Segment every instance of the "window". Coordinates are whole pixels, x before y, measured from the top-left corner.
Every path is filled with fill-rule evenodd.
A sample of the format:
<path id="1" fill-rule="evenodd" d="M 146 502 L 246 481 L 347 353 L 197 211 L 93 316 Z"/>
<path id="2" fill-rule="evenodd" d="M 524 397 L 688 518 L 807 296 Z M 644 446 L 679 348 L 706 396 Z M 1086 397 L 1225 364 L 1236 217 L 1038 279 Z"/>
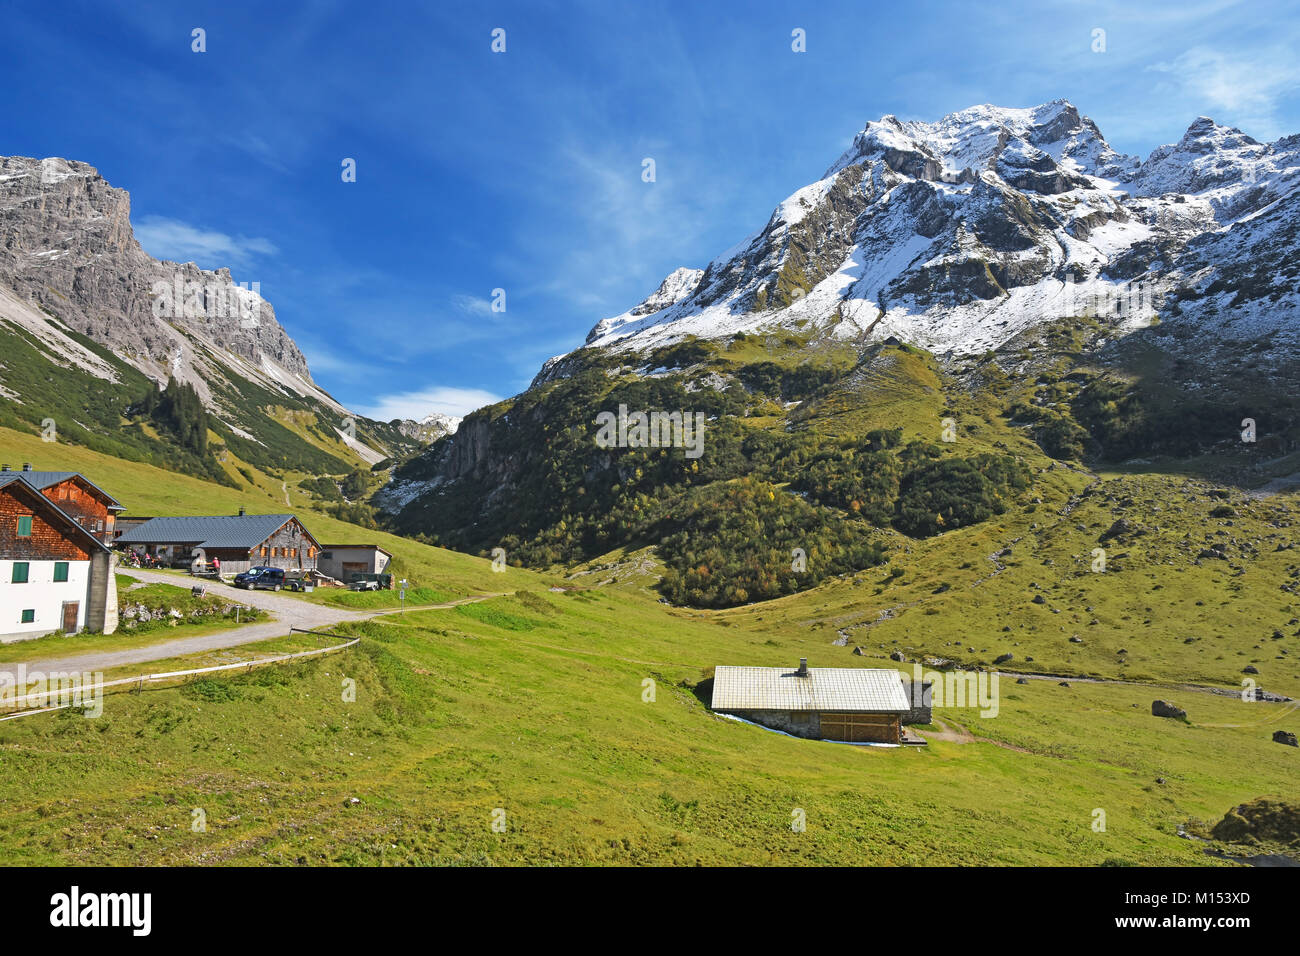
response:
<path id="1" fill-rule="evenodd" d="M 33 524 L 33 516 L 21 516 L 18 518 L 17 537 L 31 537 Z"/>
<path id="2" fill-rule="evenodd" d="M 69 562 L 55 562 L 53 582 L 67 582 L 69 578 Z"/>
<path id="3" fill-rule="evenodd" d="M 12 572 L 11 583 L 28 583 L 29 571 L 29 562 L 14 562 Z"/>
<path id="4" fill-rule="evenodd" d="M 21 623 L 34 623 L 35 617 L 35 609 L 26 609 L 21 612 Z"/>
<path id="5" fill-rule="evenodd" d="M 96 526 L 95 530 L 101 532 L 104 530 L 104 524 L 102 520 L 96 520 Z"/>

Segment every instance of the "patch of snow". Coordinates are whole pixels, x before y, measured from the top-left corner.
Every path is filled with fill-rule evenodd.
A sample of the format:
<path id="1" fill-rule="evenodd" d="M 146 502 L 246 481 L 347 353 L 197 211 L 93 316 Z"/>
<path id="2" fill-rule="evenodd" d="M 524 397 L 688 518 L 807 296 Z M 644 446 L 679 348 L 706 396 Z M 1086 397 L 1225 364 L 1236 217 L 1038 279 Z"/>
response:
<path id="1" fill-rule="evenodd" d="M 362 442 L 358 439 L 351 437 L 341 429 L 335 428 L 336 433 L 342 442 L 361 457 L 366 464 L 371 465 L 383 460 L 387 456 Z"/>

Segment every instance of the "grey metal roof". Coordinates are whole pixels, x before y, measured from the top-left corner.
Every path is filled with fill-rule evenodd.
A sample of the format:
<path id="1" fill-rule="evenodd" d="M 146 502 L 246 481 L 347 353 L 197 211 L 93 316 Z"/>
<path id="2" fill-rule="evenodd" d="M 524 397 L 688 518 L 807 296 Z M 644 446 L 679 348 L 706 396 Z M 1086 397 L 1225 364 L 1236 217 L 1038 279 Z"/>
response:
<path id="1" fill-rule="evenodd" d="M 795 668 L 736 666 L 716 666 L 712 696 L 713 710 L 867 711 L 907 711 L 910 706 L 898 672 L 888 669 L 844 668 L 809 668 L 807 677 L 798 676 Z"/>
<path id="2" fill-rule="evenodd" d="M 116 509 L 124 508 L 115 498 L 80 473 L 70 471 L 66 472 L 46 471 L 11 471 L 9 472 L 0 472 L 0 475 L 12 475 L 22 479 L 39 491 L 43 491 L 49 487 L 74 477 L 80 478 L 97 491 L 104 495 Z"/>
<path id="3" fill-rule="evenodd" d="M 267 515 L 193 516 L 156 517 L 123 533 L 116 541 L 120 544 L 182 544 L 210 548 L 253 548 L 262 544 L 283 525 L 296 517 L 291 514 Z"/>
<path id="4" fill-rule="evenodd" d="M 381 546 L 374 544 L 322 544 L 321 548 L 328 550 L 369 550 L 371 549 L 383 552 L 391 558 L 394 554 Z"/>
<path id="5" fill-rule="evenodd" d="M 20 490 L 20 494 L 28 494 L 32 501 L 46 507 L 63 519 L 66 524 L 72 528 L 84 538 L 90 541 L 101 550 L 106 551 L 112 550 L 95 535 L 89 531 L 78 521 L 45 496 L 31 484 L 22 479 L 20 473 L 0 472 L 0 489 L 12 484 Z"/>

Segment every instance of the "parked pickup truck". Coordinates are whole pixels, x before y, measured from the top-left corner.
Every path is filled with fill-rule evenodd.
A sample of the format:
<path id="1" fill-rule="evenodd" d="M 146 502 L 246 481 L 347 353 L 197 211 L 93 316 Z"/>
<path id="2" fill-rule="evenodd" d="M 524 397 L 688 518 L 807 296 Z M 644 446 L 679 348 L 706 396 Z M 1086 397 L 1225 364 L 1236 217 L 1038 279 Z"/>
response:
<path id="1" fill-rule="evenodd" d="M 349 577 L 348 586 L 350 590 L 363 591 L 376 591 L 382 589 L 391 589 L 392 583 L 392 574 L 371 574 L 359 572 L 353 572 Z"/>
<path id="2" fill-rule="evenodd" d="M 314 590 L 314 580 L 310 571 L 292 570 L 285 575 L 284 585 L 285 589 L 292 591 L 303 592 Z"/>

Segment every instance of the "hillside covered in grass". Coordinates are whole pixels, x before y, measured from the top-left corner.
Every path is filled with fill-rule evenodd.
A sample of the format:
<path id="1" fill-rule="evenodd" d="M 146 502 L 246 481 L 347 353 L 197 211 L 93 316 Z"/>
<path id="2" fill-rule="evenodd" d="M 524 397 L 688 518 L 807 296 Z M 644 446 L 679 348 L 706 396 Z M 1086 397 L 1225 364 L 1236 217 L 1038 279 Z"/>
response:
<path id="1" fill-rule="evenodd" d="M 998 717 L 984 720 L 968 709 L 936 710 L 936 734 L 926 748 L 880 749 L 798 740 L 714 715 L 707 708 L 707 676 L 719 661 L 780 665 L 803 653 L 816 666 L 842 662 L 826 643 L 798 633 L 770 636 L 675 611 L 616 587 L 559 594 L 529 588 L 495 601 L 345 627 L 363 642 L 337 656 L 111 698 L 95 721 L 67 712 L 0 724 L 0 792 L 8 863 L 464 865 L 564 864 L 1089 865 L 1215 864 L 1202 843 L 1179 837 L 1179 827 L 1207 829 L 1235 806 L 1259 796 L 1294 794 L 1295 750 L 1272 743 L 1260 728 L 1283 709 L 1188 689 L 1176 697 L 1191 715 L 1186 724 L 1150 716 L 1151 689 L 1121 684 L 1004 683 Z M 344 701 L 344 679 L 356 681 L 356 702 Z M 800 810 L 807 830 L 791 829 Z"/>
<path id="2" fill-rule="evenodd" d="M 38 469 L 80 471 L 123 503 L 131 515 L 237 514 L 241 506 L 249 513 L 280 513 L 288 510 L 298 513 L 309 530 L 322 543 L 358 542 L 378 544 L 394 554 L 392 573 L 406 577 L 416 585 L 440 586 L 457 595 L 501 589 L 490 586 L 494 577 L 487 562 L 470 556 L 428 547 L 404 537 L 335 517 L 350 511 L 289 484 L 296 474 L 286 471 L 283 482 L 257 471 L 234 487 L 170 471 L 151 464 L 124 459 L 77 444 L 59 442 L 47 443 L 27 432 L 0 428 L 0 460 L 34 462 Z M 362 508 L 360 517 L 367 518 L 370 510 Z"/>
<path id="3" fill-rule="evenodd" d="M 161 386 L 106 347 L 46 316 L 46 321 L 98 362 L 97 371 L 55 361 L 29 329 L 7 323 L 0 313 L 0 352 L 7 356 L 0 368 L 0 427 L 77 445 L 105 454 L 236 487 L 265 476 L 296 472 L 314 477 L 335 476 L 341 481 L 358 468 L 369 472 L 371 465 L 340 436 L 349 428 L 360 442 L 398 454 L 410 453 L 417 445 L 391 425 L 353 416 L 321 402 L 245 378 L 235 368 L 217 364 L 225 373 L 220 410 L 205 406 L 192 385 L 174 379 Z"/>
<path id="4" fill-rule="evenodd" d="M 799 592 L 881 564 L 906 565 L 905 555 L 929 538 L 1034 514 L 1044 499 L 1043 476 L 1055 472 L 1137 471 L 1246 489 L 1300 469 L 1300 426 L 1293 397 L 1267 393 L 1271 380 L 1245 373 L 1211 391 L 1181 382 L 1167 354 L 1132 349 L 1110 357 L 1098 345 L 1112 329 L 1106 322 L 1087 316 L 1037 327 L 984 356 L 944 362 L 918 348 L 892 341 L 856 345 L 822 334 L 736 335 L 726 342 L 689 339 L 645 352 L 581 350 L 519 396 L 468 416 L 458 432 L 395 468 L 391 482 L 374 499 L 389 526 L 422 539 L 485 555 L 500 547 L 515 566 L 565 567 L 651 546 L 660 560 L 660 593 L 673 603 L 701 607 L 737 606 Z M 620 409 L 696 414 L 705 422 L 699 448 L 602 445 L 599 416 Z"/>
<path id="5" fill-rule="evenodd" d="M 701 606 L 736 605 L 806 589 L 840 574 L 880 564 L 887 556 L 880 530 L 921 538 L 990 519 L 1028 491 L 1033 476 L 1024 454 L 1037 448 L 1021 439 L 1015 452 L 976 421 L 958 423 L 931 359 L 911 347 L 876 346 L 853 364 L 842 350 L 808 349 L 797 338 L 769 349 L 739 336 L 725 349 L 694 341 L 658 350 L 638 363 L 593 352 L 571 374 L 468 417 L 457 434 L 396 469 L 392 483 L 376 501 L 389 510 L 406 501 L 390 520 L 395 528 L 459 549 L 487 553 L 498 546 L 521 566 L 547 566 L 591 559 L 614 549 L 659 544 L 666 563 L 665 593 L 678 602 Z M 700 455 L 679 447 L 602 447 L 597 440 L 597 412 L 618 409 L 679 411 L 705 420 Z M 892 406 L 875 423 L 856 411 L 886 403 Z M 805 560 L 791 561 L 796 548 Z"/>
<path id="6" fill-rule="evenodd" d="M 308 513 L 313 532 L 350 541 L 361 534 L 393 550 L 402 573 L 434 597 L 507 592 L 487 601 L 339 626 L 362 643 L 334 656 L 107 697 L 100 719 L 65 711 L 0 723 L 0 811 L 8 863 L 542 864 L 806 864 L 1211 865 L 1258 852 L 1251 835 L 1215 826 L 1237 806 L 1292 798 L 1300 781 L 1296 749 L 1272 741 L 1276 729 L 1294 729 L 1294 702 L 1242 701 L 1243 670 L 1273 695 L 1300 697 L 1300 630 L 1293 497 L 1226 492 L 1199 479 L 1104 473 L 1040 464 L 1026 506 L 941 534 L 912 538 L 887 528 L 892 563 L 834 576 L 820 587 L 728 610 L 670 608 L 659 600 L 665 565 L 654 549 L 615 550 L 565 576 L 506 566 Z M 966 707 L 937 707 L 926 748 L 868 748 L 793 739 L 715 715 L 708 709 L 711 669 L 720 664 L 868 667 L 987 668 L 1003 654 L 997 717 Z M 56 468 L 77 468 L 150 513 L 234 510 L 249 493 L 69 446 L 40 446 Z M 158 670 L 222 663 L 312 646 L 301 636 L 153 665 Z M 1186 722 L 1152 716 L 1152 699 L 1170 699 L 1189 713 Z M 25 437 L 2 431 L 3 443 L 26 453 Z M 1106 548 L 1106 570 L 1093 571 L 1093 548 Z M 355 702 L 344 700 L 344 679 L 357 681 Z M 808 821 L 804 833 L 790 828 L 797 809 Z M 963 417 L 977 438 L 989 424 Z"/>

